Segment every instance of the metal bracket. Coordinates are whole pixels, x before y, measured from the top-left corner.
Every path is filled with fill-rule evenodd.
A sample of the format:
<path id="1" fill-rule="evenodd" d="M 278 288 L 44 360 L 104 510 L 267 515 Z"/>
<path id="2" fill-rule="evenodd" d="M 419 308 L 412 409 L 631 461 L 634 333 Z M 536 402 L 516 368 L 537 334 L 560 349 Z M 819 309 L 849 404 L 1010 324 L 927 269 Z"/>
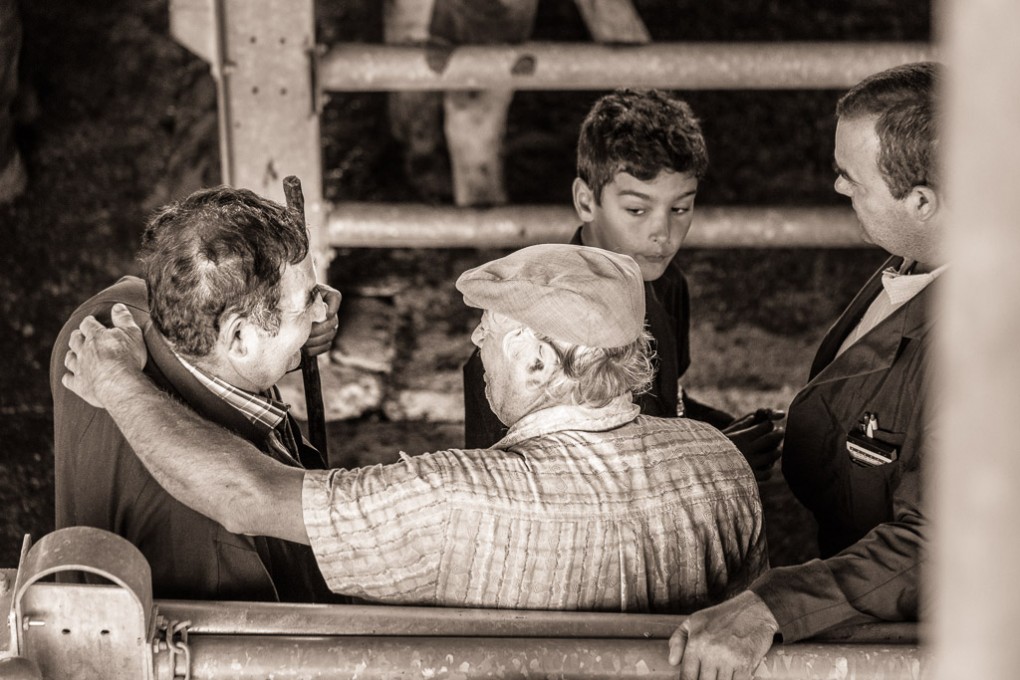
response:
<path id="1" fill-rule="evenodd" d="M 46 535 L 29 550 L 21 562 L 14 596 L 15 628 L 19 641 L 19 653 L 37 663 L 45 677 L 101 677 L 107 679 L 151 680 L 153 673 L 152 655 L 149 650 L 154 631 L 150 568 L 141 552 L 127 540 L 112 533 L 91 527 L 69 527 Z M 71 582 L 70 575 L 84 573 L 90 582 Z"/>

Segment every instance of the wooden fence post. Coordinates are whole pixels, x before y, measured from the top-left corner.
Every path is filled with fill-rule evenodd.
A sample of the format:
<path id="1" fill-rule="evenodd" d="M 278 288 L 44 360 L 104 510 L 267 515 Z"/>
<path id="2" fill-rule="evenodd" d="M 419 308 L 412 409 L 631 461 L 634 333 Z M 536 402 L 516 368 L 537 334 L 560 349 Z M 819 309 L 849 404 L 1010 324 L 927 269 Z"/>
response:
<path id="1" fill-rule="evenodd" d="M 314 18 L 314 0 L 170 0 L 171 31 L 181 43 L 208 61 L 217 84 L 219 105 L 222 181 L 233 186 L 246 188 L 284 204 L 282 178 L 292 174 L 301 179 L 305 198 L 305 209 L 319 276 L 322 281 L 332 253 L 327 241 L 322 188 L 322 170 L 318 91 L 315 73 L 317 57 Z"/>
<path id="2" fill-rule="evenodd" d="M 1020 406 L 1020 200 L 1017 184 L 1020 168 L 1020 43 L 1016 38 L 1020 23 L 1020 4 L 1007 0 L 944 0 L 939 17 L 949 73 L 946 95 L 946 194 L 955 218 L 947 245 L 953 265 L 947 274 L 943 311 L 940 396 L 942 425 L 932 478 L 934 507 L 933 568 L 925 572 L 934 624 L 935 678 L 942 679 L 1016 677 L 1020 663 L 1016 626 L 1020 610 L 1020 536 L 1015 529 L 1020 512 L 1020 439 L 1016 425 Z"/>

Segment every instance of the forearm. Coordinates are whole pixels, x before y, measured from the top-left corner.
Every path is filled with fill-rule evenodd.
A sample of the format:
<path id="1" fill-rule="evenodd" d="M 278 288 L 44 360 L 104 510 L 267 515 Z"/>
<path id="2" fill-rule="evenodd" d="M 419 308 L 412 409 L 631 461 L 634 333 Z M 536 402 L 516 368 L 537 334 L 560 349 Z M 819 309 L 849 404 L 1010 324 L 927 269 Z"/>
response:
<path id="1" fill-rule="evenodd" d="M 208 421 L 161 391 L 143 374 L 124 372 L 101 396 L 103 404 L 136 454 L 158 483 L 183 504 L 216 521 L 233 533 L 271 536 L 307 543 L 301 508 L 301 489 L 303 470 L 283 465 L 264 455 L 247 441 Z"/>
<path id="2" fill-rule="evenodd" d="M 766 603 L 778 621 L 780 631 L 787 642 L 803 639 L 838 625 L 874 619 L 890 621 L 910 621 L 918 619 L 919 574 L 923 539 L 918 527 L 900 523 L 887 523 L 877 527 L 860 541 L 841 553 L 826 560 L 814 560 L 803 565 L 773 569 L 755 582 L 752 588 Z"/>

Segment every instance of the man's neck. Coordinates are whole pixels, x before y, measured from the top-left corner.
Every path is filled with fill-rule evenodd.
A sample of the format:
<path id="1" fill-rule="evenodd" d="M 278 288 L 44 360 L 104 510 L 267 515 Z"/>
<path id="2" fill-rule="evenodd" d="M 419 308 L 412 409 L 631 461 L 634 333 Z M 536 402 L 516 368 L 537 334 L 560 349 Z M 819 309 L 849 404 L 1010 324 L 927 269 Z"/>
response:
<path id="1" fill-rule="evenodd" d="M 180 353 L 175 350 L 175 354 L 195 368 L 209 376 L 221 380 L 235 388 L 254 394 L 259 394 L 264 391 L 253 385 L 236 372 L 229 363 L 216 356 L 214 352 L 202 357 L 195 357 Z"/>

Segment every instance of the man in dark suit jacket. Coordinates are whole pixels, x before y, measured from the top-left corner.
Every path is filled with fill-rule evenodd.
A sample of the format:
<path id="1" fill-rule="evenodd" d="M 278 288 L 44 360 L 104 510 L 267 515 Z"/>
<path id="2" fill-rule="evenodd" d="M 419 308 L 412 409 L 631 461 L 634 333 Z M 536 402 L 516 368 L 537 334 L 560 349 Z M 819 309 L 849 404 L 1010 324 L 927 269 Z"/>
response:
<path id="1" fill-rule="evenodd" d="M 146 280 L 127 276 L 81 305 L 65 325 L 52 352 L 50 376 L 54 403 L 57 527 L 86 524 L 123 535 L 140 549 L 151 565 L 154 596 L 169 598 L 317 601 L 328 592 L 308 547 L 287 541 L 235 534 L 174 500 L 145 470 L 107 412 L 92 407 L 61 385 L 69 336 L 89 314 L 108 319 L 114 303 L 125 303 L 144 332 L 147 354 L 146 373 L 164 390 L 210 421 L 230 429 L 278 461 L 293 467 L 325 468 L 321 455 L 303 440 L 295 421 L 281 402 L 274 383 L 297 364 L 302 345 L 315 354 L 326 350 L 335 331 L 339 293 L 315 283 L 305 231 L 285 208 L 245 190 L 224 188 L 201 191 L 162 210 L 147 226 L 141 255 Z"/>
<path id="2" fill-rule="evenodd" d="M 822 558 L 801 565 L 770 570 L 734 599 L 688 618 L 670 639 L 670 662 L 681 665 L 682 678 L 749 677 L 776 638 L 790 643 L 840 624 L 869 620 L 914 621 L 918 618 L 919 571 L 926 543 L 926 522 L 920 500 L 923 457 L 929 443 L 931 317 L 929 310 L 937 278 L 947 266 L 941 240 L 949 219 L 937 171 L 936 92 L 940 73 L 936 64 L 924 63 L 896 67 L 867 78 L 838 101 L 835 158 L 837 192 L 849 196 L 867 238 L 894 255 L 867 284 L 824 339 L 811 370 L 811 380 L 790 406 L 783 456 L 783 472 L 795 494 L 817 517 Z"/>

